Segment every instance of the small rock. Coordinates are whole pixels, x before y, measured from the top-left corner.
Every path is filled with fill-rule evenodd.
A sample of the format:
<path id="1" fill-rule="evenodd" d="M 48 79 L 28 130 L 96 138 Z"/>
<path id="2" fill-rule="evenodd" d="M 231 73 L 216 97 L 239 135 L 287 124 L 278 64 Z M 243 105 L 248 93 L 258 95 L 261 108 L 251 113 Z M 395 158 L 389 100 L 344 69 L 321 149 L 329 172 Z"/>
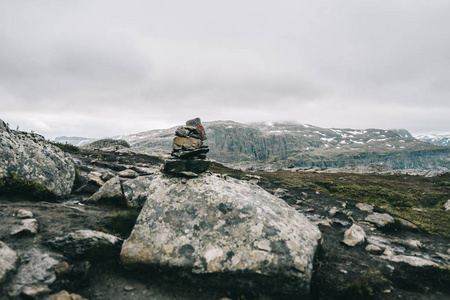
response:
<path id="1" fill-rule="evenodd" d="M 125 178 L 129 178 L 132 179 L 137 177 L 140 175 L 137 172 L 131 169 L 127 169 L 118 173 L 119 177 Z"/>
<path id="2" fill-rule="evenodd" d="M 101 180 L 105 182 L 106 182 L 112 178 L 116 176 L 112 173 L 108 171 L 109 172 L 102 173 L 100 177 Z"/>
<path id="3" fill-rule="evenodd" d="M 286 197 L 288 193 L 288 190 L 281 188 L 277 188 L 273 193 L 275 197 L 281 198 Z"/>
<path id="4" fill-rule="evenodd" d="M 202 140 L 196 138 L 190 137 L 182 137 L 176 136 L 173 141 L 173 150 L 177 150 L 190 151 L 194 150 L 199 149 L 203 146 L 203 144 Z"/>
<path id="5" fill-rule="evenodd" d="M 339 211 L 337 207 L 332 207 L 328 212 L 331 217 L 332 217 Z"/>
<path id="6" fill-rule="evenodd" d="M 172 158 L 164 161 L 163 168 L 163 172 L 169 174 L 176 175 L 183 171 L 190 171 L 198 174 L 203 173 L 207 171 L 210 165 L 210 161 L 202 159 L 195 159 L 197 158 L 189 159 L 176 159 Z M 193 153 L 193 151 L 188 153 Z"/>
<path id="7" fill-rule="evenodd" d="M 314 222 L 315 225 L 320 226 L 318 225 L 324 226 L 331 227 L 332 223 L 332 221 L 328 219 L 324 219 L 326 220 L 322 220 Z"/>
<path id="8" fill-rule="evenodd" d="M 50 296 L 49 300 L 88 300 L 76 294 L 70 294 L 65 290 L 63 290 L 57 294 Z"/>
<path id="9" fill-rule="evenodd" d="M 12 228 L 10 234 L 12 236 L 18 235 L 27 234 L 33 235 L 37 233 L 38 227 L 38 223 L 36 219 L 23 219 L 20 224 L 12 226 Z"/>
<path id="10" fill-rule="evenodd" d="M 125 199 L 123 194 L 121 185 L 119 177 L 114 177 L 106 182 L 100 189 L 87 200 L 89 202 L 101 202 L 99 201 L 106 202 L 104 201 L 111 202 L 117 202 L 121 204 L 125 203 Z"/>
<path id="11" fill-rule="evenodd" d="M 411 222 L 408 221 L 400 218 L 396 218 L 396 220 L 397 220 L 401 223 L 404 228 L 412 231 L 418 231 L 419 229 L 416 225 Z"/>
<path id="12" fill-rule="evenodd" d="M 438 252 L 436 252 L 436 256 L 437 255 L 442 258 L 449 261 L 450 263 L 450 255 L 445 254 Z"/>
<path id="13" fill-rule="evenodd" d="M 383 257 L 393 262 L 397 262 L 404 263 L 408 264 L 414 267 L 439 267 L 439 265 L 432 261 L 426 259 L 413 256 L 399 255 L 393 255 L 385 257 Z"/>
<path id="14" fill-rule="evenodd" d="M 136 289 L 136 287 L 134 286 L 130 286 L 128 285 L 124 287 L 124 290 L 127 291 L 132 291 Z"/>
<path id="15" fill-rule="evenodd" d="M 371 244 L 370 244 L 366 246 L 365 251 L 370 252 L 368 253 L 379 254 L 383 253 L 383 249 L 382 249 L 379 247 L 375 245 Z"/>
<path id="16" fill-rule="evenodd" d="M 26 297 L 34 299 L 38 299 L 45 295 L 50 293 L 52 291 L 46 286 L 28 286 L 23 289 L 21 294 Z"/>
<path id="17" fill-rule="evenodd" d="M 101 178 L 102 174 L 99 172 L 98 172 L 92 171 L 94 172 L 90 172 L 87 177 L 88 177 L 89 182 L 92 183 L 96 184 L 97 186 L 101 186 L 105 183 Z"/>
<path id="18" fill-rule="evenodd" d="M 179 173 L 180 176 L 188 178 L 195 178 L 199 177 L 199 175 L 193 172 L 187 171 L 183 171 Z"/>
<path id="19" fill-rule="evenodd" d="M 384 227 L 389 224 L 394 223 L 394 218 L 388 214 L 384 213 L 375 213 L 366 217 L 365 220 L 366 221 L 370 222 L 378 226 L 379 227 Z"/>
<path id="20" fill-rule="evenodd" d="M 427 210 L 425 210 L 417 208 L 413 208 L 412 210 L 419 212 L 427 212 Z"/>
<path id="21" fill-rule="evenodd" d="M 65 261 L 59 263 L 55 266 L 55 270 L 56 274 L 67 274 L 71 272 L 72 271 L 72 267 Z"/>
<path id="22" fill-rule="evenodd" d="M 18 257 L 15 251 L 5 244 L 4 242 L 0 241 L 0 283 L 1 283 L 7 279 L 8 275 L 16 270 L 16 268 L 18 261 Z"/>
<path id="23" fill-rule="evenodd" d="M 409 247 L 410 248 L 417 250 L 422 247 L 422 245 L 420 241 L 416 240 L 409 239 L 404 241 L 403 242 L 402 244 Z"/>
<path id="24" fill-rule="evenodd" d="M 349 246 L 354 246 L 358 244 L 364 243 L 365 239 L 365 233 L 363 229 L 359 226 L 355 224 L 354 224 L 344 233 L 344 237 L 343 242 L 344 243 Z"/>
<path id="25" fill-rule="evenodd" d="M 446 211 L 450 211 L 450 198 L 444 205 L 444 207 Z"/>
<path id="26" fill-rule="evenodd" d="M 349 216 L 349 217 L 353 215 L 354 212 L 350 210 L 344 210 L 343 213 L 348 216 Z"/>
<path id="27" fill-rule="evenodd" d="M 187 128 L 183 126 L 181 126 L 177 128 L 175 132 L 175 135 L 179 137 L 188 137 L 190 132 L 191 131 Z"/>
<path id="28" fill-rule="evenodd" d="M 387 257 L 391 257 L 395 255 L 395 254 L 391 248 L 390 247 L 386 247 L 383 253 L 383 256 Z"/>
<path id="29" fill-rule="evenodd" d="M 22 219 L 29 218 L 33 218 L 33 213 L 30 211 L 24 209 L 20 209 L 17 213 L 16 216 L 17 218 Z"/>
<path id="30" fill-rule="evenodd" d="M 374 206 L 369 204 L 363 203 L 360 203 L 356 204 L 356 207 L 362 211 L 364 211 L 372 213 L 374 208 Z"/>

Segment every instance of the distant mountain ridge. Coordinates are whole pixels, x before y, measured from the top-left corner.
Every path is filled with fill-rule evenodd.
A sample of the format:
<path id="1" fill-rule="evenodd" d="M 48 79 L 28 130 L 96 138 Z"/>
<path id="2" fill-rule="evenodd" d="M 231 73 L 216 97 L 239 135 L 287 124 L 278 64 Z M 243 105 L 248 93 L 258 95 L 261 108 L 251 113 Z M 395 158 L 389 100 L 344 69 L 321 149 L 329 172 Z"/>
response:
<path id="1" fill-rule="evenodd" d="M 77 137 L 73 137 L 61 136 L 59 137 L 57 137 L 53 140 L 56 142 L 64 144 L 66 143 L 74 145 L 79 147 L 90 143 L 95 141 L 99 139 L 93 138 Z"/>
<path id="2" fill-rule="evenodd" d="M 436 145 L 445 146 L 450 146 L 450 133 L 443 133 L 441 134 L 426 134 L 416 135 L 416 138 L 423 141 Z"/>
<path id="3" fill-rule="evenodd" d="M 208 138 L 205 142 L 211 150 L 208 156 L 216 161 L 229 164 L 258 164 L 271 165 L 277 168 L 296 167 L 316 167 L 337 168 L 347 166 L 380 165 L 384 168 L 395 170 L 404 169 L 414 169 L 450 171 L 450 147 L 434 145 L 414 138 L 407 130 L 401 129 L 388 130 L 376 129 L 323 128 L 307 124 L 291 123 L 265 123 L 243 124 L 232 121 L 204 122 Z M 170 153 L 176 127 L 166 129 L 154 130 L 118 137 L 127 141 L 134 150 L 154 155 L 166 156 Z"/>

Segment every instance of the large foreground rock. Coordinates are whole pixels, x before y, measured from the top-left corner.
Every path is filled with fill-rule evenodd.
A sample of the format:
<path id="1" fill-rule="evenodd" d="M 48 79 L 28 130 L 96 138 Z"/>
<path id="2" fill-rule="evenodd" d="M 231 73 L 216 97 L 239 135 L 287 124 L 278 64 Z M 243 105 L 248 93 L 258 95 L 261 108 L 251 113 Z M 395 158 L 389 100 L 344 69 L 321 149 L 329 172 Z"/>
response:
<path id="1" fill-rule="evenodd" d="M 245 287 L 273 293 L 292 294 L 308 294 L 311 277 L 313 259 L 321 234 L 316 226 L 280 199 L 251 184 L 233 179 L 226 180 L 216 175 L 207 175 L 188 180 L 161 175 L 156 175 L 148 187 L 148 197 L 130 237 L 124 242 L 121 253 L 121 259 L 124 265 L 129 268 L 156 267 L 165 270 L 185 270 L 193 280 L 199 277 L 210 284 L 217 284 L 225 288 Z"/>
<path id="2" fill-rule="evenodd" d="M 0 178 L 5 177 L 12 173 L 22 179 L 40 183 L 48 187 L 49 190 L 60 196 L 69 194 L 73 186 L 75 175 L 75 169 L 71 158 L 58 148 L 46 141 L 44 137 L 37 134 L 10 130 L 1 119 L 0 122 Z"/>

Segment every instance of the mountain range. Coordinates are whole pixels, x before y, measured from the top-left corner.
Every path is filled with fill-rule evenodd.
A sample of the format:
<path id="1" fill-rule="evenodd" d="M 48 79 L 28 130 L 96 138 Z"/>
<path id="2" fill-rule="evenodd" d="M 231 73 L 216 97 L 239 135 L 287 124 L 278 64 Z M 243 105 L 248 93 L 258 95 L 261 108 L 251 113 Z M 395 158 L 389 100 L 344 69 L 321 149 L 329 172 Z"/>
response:
<path id="1" fill-rule="evenodd" d="M 308 167 L 318 167 L 331 168 L 348 166 L 377 165 L 387 169 L 395 170 L 402 169 L 416 169 L 446 171 L 450 171 L 450 149 L 447 136 L 447 144 L 437 145 L 413 137 L 407 130 L 401 129 L 388 130 L 380 129 L 361 129 L 323 128 L 307 124 L 291 123 L 264 123 L 244 124 L 231 121 L 204 122 L 209 140 L 204 142 L 211 147 L 209 157 L 219 162 L 250 167 L 260 164 L 277 168 Z M 167 129 L 146 131 L 139 133 L 114 137 L 126 140 L 134 150 L 152 155 L 169 156 L 176 127 Z M 60 137 L 55 140 L 59 142 L 66 142 L 80 146 L 93 140 L 89 139 Z"/>

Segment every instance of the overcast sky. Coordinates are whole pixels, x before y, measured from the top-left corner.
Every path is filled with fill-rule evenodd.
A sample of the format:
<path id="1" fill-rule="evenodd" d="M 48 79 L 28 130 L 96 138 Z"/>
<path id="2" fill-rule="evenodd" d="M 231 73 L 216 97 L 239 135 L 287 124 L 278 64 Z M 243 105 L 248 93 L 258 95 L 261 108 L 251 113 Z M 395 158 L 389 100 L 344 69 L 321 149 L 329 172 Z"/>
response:
<path id="1" fill-rule="evenodd" d="M 138 1 L 50 0 L 44 1 L 0 0 L 0 118 L 21 130 L 33 130 L 50 138 L 62 135 L 92 137 L 101 137 L 138 132 L 182 124 L 189 118 L 201 117 L 203 121 L 230 120 L 244 123 L 262 121 L 297 121 L 323 127 L 375 128 L 405 128 L 414 133 L 450 132 L 450 1 L 446 0 L 313 0 L 252 0 L 238 1 L 190 0 Z"/>

